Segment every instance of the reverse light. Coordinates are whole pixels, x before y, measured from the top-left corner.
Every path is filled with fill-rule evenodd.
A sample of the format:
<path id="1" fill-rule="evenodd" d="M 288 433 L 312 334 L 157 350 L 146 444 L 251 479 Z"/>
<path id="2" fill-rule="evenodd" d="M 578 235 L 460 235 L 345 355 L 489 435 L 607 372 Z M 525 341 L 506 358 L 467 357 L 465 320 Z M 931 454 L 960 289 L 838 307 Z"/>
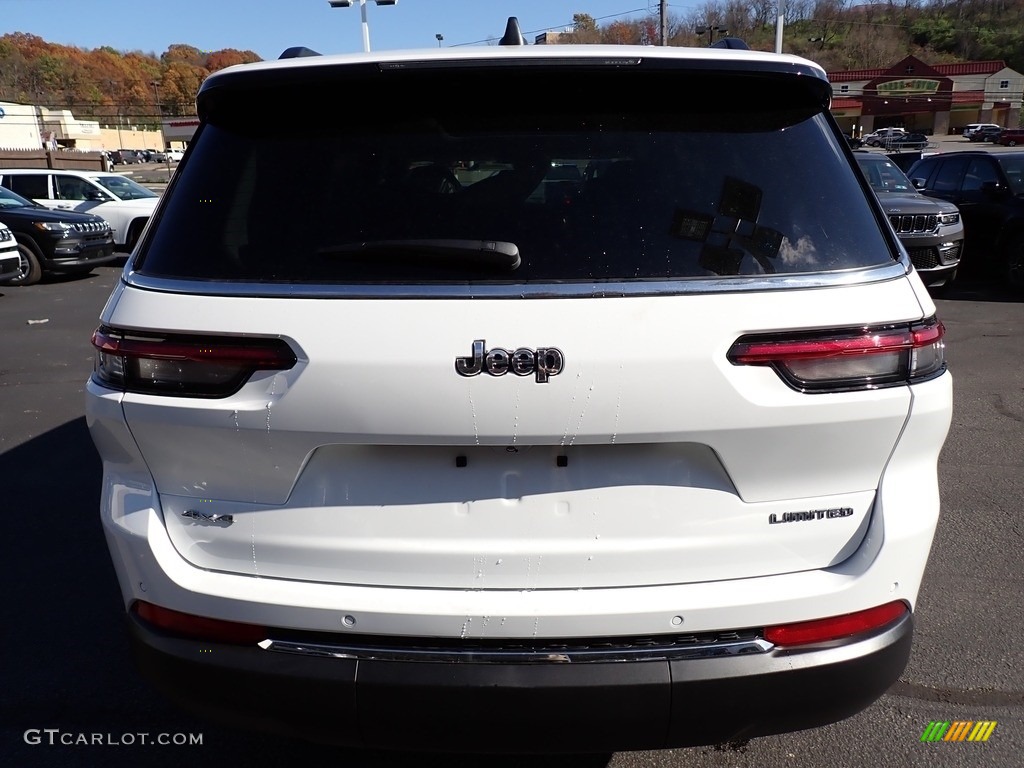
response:
<path id="1" fill-rule="evenodd" d="M 933 317 L 918 323 L 794 333 L 763 334 L 742 337 L 734 343 L 727 357 L 734 365 L 760 365 L 772 367 L 792 388 L 808 393 L 864 390 L 915 383 L 940 375 L 945 369 L 944 325 Z"/>
<path id="2" fill-rule="evenodd" d="M 895 601 L 861 611 L 817 620 L 765 627 L 764 638 L 775 645 L 784 646 L 793 646 L 824 642 L 838 639 L 865 632 L 877 630 L 901 618 L 910 611 L 903 601 Z"/>
<path id="3" fill-rule="evenodd" d="M 92 343 L 98 353 L 93 378 L 103 385 L 124 391 L 151 394 L 200 397 L 225 397 L 234 393 L 258 370 L 288 370 L 295 365 L 297 358 L 285 341 L 277 338 L 249 337 L 230 337 L 132 333 L 101 326 L 92 336 Z"/>
<path id="4" fill-rule="evenodd" d="M 135 613 L 142 619 L 153 626 L 169 634 L 196 640 L 241 645 L 255 645 L 267 637 L 267 628 L 263 626 L 208 618 L 168 609 L 143 601 L 138 601 L 132 606 Z"/>

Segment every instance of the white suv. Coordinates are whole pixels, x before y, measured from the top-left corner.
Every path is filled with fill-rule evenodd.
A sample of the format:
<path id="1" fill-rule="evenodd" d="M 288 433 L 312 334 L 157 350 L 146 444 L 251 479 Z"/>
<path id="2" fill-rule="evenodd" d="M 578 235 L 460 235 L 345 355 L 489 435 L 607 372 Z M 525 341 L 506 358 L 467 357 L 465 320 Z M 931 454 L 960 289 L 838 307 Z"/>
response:
<path id="1" fill-rule="evenodd" d="M 223 69 L 206 79 L 197 98 L 202 125 L 104 311 L 93 339 L 98 361 L 87 390 L 87 420 L 103 463 L 101 516 L 144 673 L 193 712 L 318 739 L 374 747 L 482 752 L 605 751 L 714 743 L 835 722 L 866 707 L 897 680 L 910 655 L 914 608 L 939 513 L 937 459 L 950 423 L 952 388 L 937 311 L 829 112 L 831 87 L 818 64 L 791 56 L 720 48 L 504 45 L 287 59 Z M 266 122 L 265 104 L 298 114 L 329 91 L 373 106 L 313 133 L 295 121 Z M 660 93 L 662 98 L 622 100 L 623 93 Z"/>
<path id="2" fill-rule="evenodd" d="M 4 224 L 0 221 L 0 281 L 17 275 L 20 269 L 20 257 L 18 248 L 18 244 L 11 230 Z"/>
<path id="3" fill-rule="evenodd" d="M 105 172 L 62 169 L 18 169 L 0 168 L 0 185 L 51 209 L 76 211 L 95 214 L 109 222 L 114 231 L 115 250 L 131 251 L 154 210 L 160 195 L 121 174 Z"/>

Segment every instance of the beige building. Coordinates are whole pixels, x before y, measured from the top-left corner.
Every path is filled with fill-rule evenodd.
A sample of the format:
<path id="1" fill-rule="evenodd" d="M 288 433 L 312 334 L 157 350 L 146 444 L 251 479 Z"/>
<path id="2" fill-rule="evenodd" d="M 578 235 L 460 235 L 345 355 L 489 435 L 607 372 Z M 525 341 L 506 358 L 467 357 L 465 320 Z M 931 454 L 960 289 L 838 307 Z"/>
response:
<path id="1" fill-rule="evenodd" d="M 38 110 L 40 127 L 44 142 L 51 150 L 61 147 L 86 151 L 97 151 L 103 149 L 100 125 L 97 121 L 89 121 L 76 119 L 70 110 L 54 110 L 39 106 Z"/>
<path id="2" fill-rule="evenodd" d="M 43 148 L 43 140 L 40 129 L 37 108 L 33 106 L 8 102 L 0 102 L 0 149 L 23 150 L 37 150 Z"/>
<path id="3" fill-rule="evenodd" d="M 0 102 L 0 149 L 26 150 L 47 149 L 72 149 L 82 151 L 95 151 L 120 149 L 161 149 L 167 147 L 162 130 L 150 130 L 129 123 L 115 126 L 102 125 L 97 121 L 76 119 L 70 110 L 49 108 L 23 104 Z"/>

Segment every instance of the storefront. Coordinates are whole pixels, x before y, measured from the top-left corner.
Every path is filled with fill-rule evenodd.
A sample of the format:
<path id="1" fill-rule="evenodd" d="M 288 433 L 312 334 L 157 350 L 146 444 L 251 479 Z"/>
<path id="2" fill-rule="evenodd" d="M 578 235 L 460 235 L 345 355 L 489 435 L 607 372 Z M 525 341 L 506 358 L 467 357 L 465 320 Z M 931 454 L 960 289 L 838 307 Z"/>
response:
<path id="1" fill-rule="evenodd" d="M 163 135 L 168 147 L 175 148 L 184 148 L 191 140 L 199 124 L 199 117 L 176 117 L 178 118 L 165 119 L 162 125 Z"/>
<path id="2" fill-rule="evenodd" d="M 930 66 L 913 56 L 909 56 L 887 69 L 859 70 L 828 73 L 834 92 L 832 112 L 845 132 L 861 136 L 883 127 L 898 126 L 914 132 L 939 135 L 959 133 L 965 125 L 974 122 L 989 122 L 1010 127 L 1020 126 L 1021 101 L 1024 96 L 1024 75 L 1006 67 L 1002 61 L 965 62 Z"/>

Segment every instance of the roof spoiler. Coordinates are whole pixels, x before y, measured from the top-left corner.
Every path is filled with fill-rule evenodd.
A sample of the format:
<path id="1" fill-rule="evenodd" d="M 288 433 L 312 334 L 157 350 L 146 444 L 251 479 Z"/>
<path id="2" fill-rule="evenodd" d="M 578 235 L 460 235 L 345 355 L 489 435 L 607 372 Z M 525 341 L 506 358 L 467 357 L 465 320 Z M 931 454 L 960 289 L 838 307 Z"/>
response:
<path id="1" fill-rule="evenodd" d="M 498 45 L 526 45 L 525 40 L 520 30 L 517 17 L 508 17 L 506 29 L 504 34 Z"/>
<path id="2" fill-rule="evenodd" d="M 279 59 L 286 59 L 313 56 L 320 56 L 320 53 L 304 46 L 294 46 L 286 49 L 279 57 Z"/>

